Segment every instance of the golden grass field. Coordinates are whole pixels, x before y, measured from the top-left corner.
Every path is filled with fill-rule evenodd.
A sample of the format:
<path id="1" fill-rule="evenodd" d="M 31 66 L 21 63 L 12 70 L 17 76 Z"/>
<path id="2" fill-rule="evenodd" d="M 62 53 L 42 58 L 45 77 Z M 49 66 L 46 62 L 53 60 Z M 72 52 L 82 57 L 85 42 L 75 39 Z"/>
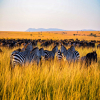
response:
<path id="1" fill-rule="evenodd" d="M 80 40 L 84 40 L 82 39 L 89 40 L 100 40 L 100 31 L 77 31 L 79 32 L 75 31 L 62 31 L 64 32 L 61 31 L 57 32 L 59 31 L 55 32 L 57 31 L 52 32 L 54 31 L 48 32 L 50 31 L 46 32 L 14 32 L 4 31 L 0 31 L 0 38 L 11 39 L 54 39 L 52 40 L 58 39 L 56 40 L 65 39 L 73 39 L 71 38 L 75 39 L 78 38 Z M 95 34 L 96 34 L 97 37 L 91 36 L 86 36 L 92 33 Z M 74 34 L 78 34 L 76 35 L 74 37 Z"/>
<path id="2" fill-rule="evenodd" d="M 63 59 L 60 63 L 56 58 L 52 61 L 42 61 L 42 64 L 38 66 L 36 64 L 32 64 L 32 63 L 24 67 L 18 66 L 16 66 L 11 72 L 10 63 L 10 56 L 11 52 L 20 47 L 18 47 L 12 48 L 14 49 L 9 49 L 5 47 L 0 47 L 4 53 L 0 53 L 0 100 L 100 100 L 100 50 L 95 47 L 97 54 L 98 58 L 98 62 L 91 65 L 87 68 L 84 64 L 84 62 L 81 66 L 80 60 L 78 63 L 74 63 L 68 64 L 68 62 L 64 60 Z M 55 32 L 50 32 L 50 34 L 54 34 L 55 35 L 50 35 L 48 36 L 49 33 L 43 32 L 42 35 L 46 34 L 42 39 L 47 39 L 45 38 L 52 39 L 57 39 L 57 37 L 59 37 L 58 39 L 64 39 L 68 37 L 69 38 L 74 38 L 90 40 L 100 40 L 99 37 L 87 36 L 73 36 L 74 32 L 67 32 L 67 34 L 62 34 L 60 31 L 59 34 L 55 34 Z M 38 37 L 37 32 L 0 32 L 0 38 L 9 38 L 7 39 L 14 38 L 18 38 L 37 39 L 41 37 Z M 79 52 L 80 56 L 81 57 L 86 55 L 87 53 L 92 52 L 92 48 L 82 48 L 76 47 L 75 49 Z M 92 33 L 97 34 L 99 36 L 99 32 L 85 32 L 88 34 Z M 51 46 L 47 48 L 43 48 L 46 49 L 51 50 L 52 48 Z M 88 38 L 83 38 L 83 37 L 87 37 Z M 34 34 L 36 34 L 36 35 L 37 36 L 33 35 Z M 38 47 L 40 48 L 39 44 Z M 30 36 L 31 33 L 32 35 Z"/>

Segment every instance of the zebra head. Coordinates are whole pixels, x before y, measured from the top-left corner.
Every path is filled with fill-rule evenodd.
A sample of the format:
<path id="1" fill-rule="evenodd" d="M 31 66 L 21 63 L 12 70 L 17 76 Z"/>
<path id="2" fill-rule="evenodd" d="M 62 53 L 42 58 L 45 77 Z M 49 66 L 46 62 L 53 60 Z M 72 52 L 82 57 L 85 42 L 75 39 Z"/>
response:
<path id="1" fill-rule="evenodd" d="M 70 49 L 73 53 L 75 50 L 74 46 L 71 46 Z"/>
<path id="2" fill-rule="evenodd" d="M 54 54 L 55 54 L 58 50 L 57 44 L 52 50 Z"/>
<path id="3" fill-rule="evenodd" d="M 60 51 L 61 49 L 61 53 L 65 53 L 67 51 L 65 47 L 62 45 Z"/>
<path id="4" fill-rule="evenodd" d="M 32 43 L 28 43 L 24 48 L 25 50 L 32 51 L 33 48 Z"/>
<path id="5" fill-rule="evenodd" d="M 60 50 L 59 49 L 56 55 L 57 59 L 60 60 L 62 59 L 62 54 Z"/>

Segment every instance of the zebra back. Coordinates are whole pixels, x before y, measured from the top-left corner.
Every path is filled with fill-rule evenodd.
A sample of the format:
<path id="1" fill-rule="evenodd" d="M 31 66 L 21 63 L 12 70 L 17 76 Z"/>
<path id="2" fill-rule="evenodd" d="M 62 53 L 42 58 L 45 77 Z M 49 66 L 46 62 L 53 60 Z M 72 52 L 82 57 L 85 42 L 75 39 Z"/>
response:
<path id="1" fill-rule="evenodd" d="M 66 52 L 66 58 L 68 61 L 72 60 L 73 54 L 73 53 L 69 48 Z"/>
<path id="2" fill-rule="evenodd" d="M 10 60 L 11 67 L 13 67 L 14 69 L 15 65 L 17 65 L 18 64 L 22 66 L 23 65 L 26 63 L 27 60 L 28 62 L 27 57 L 29 56 L 30 52 L 32 49 L 33 48 L 31 43 L 27 44 L 27 45 L 24 50 L 25 51 L 19 51 L 21 50 L 16 51 L 16 50 L 11 53 Z"/>
<path id="3" fill-rule="evenodd" d="M 62 52 L 65 57 L 66 55 L 66 60 L 70 61 L 74 60 L 74 61 L 79 59 L 80 56 L 77 50 L 76 52 L 74 46 L 71 46 L 67 51 L 66 49 L 62 44 L 61 49 L 61 54 Z"/>
<path id="4" fill-rule="evenodd" d="M 11 56 L 11 61 L 10 59 L 11 63 L 10 61 L 11 65 L 11 67 L 14 68 L 16 64 L 17 65 L 22 65 L 20 66 L 24 65 L 25 61 L 25 57 L 22 52 L 18 52 L 16 53 Z"/>
<path id="5" fill-rule="evenodd" d="M 54 59 L 55 54 L 58 50 L 58 47 L 56 46 L 51 50 L 53 51 L 44 50 L 45 54 L 45 58 L 46 60 L 50 58 Z"/>
<path id="6" fill-rule="evenodd" d="M 72 46 L 67 50 L 67 54 L 66 59 L 71 61 L 73 60 L 76 61 L 74 60 L 79 60 L 79 58 L 80 56 L 78 51 L 75 51 L 75 50 L 74 46 Z"/>

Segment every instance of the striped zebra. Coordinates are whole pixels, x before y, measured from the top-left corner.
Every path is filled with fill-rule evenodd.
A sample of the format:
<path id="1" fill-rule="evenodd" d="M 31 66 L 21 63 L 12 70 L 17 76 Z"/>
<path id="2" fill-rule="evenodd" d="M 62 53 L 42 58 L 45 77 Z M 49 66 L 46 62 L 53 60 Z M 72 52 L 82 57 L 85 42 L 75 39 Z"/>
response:
<path id="1" fill-rule="evenodd" d="M 15 50 L 11 53 L 11 57 L 12 56 L 17 53 L 22 51 L 20 48 Z"/>
<path id="2" fill-rule="evenodd" d="M 58 52 L 56 54 L 57 59 L 60 60 L 61 60 L 63 56 L 60 50 L 58 50 Z"/>
<path id="3" fill-rule="evenodd" d="M 44 50 L 45 54 L 44 58 L 46 59 L 44 60 L 48 60 L 49 58 L 54 59 L 55 54 L 58 50 L 58 47 L 56 46 L 51 50 L 53 51 Z"/>
<path id="4" fill-rule="evenodd" d="M 80 56 L 77 50 L 76 52 L 74 46 L 72 46 L 67 50 L 62 44 L 61 49 L 61 53 L 63 53 L 63 54 L 66 58 L 66 60 L 70 61 L 74 60 L 72 61 L 77 61 L 78 60 Z"/>
<path id="5" fill-rule="evenodd" d="M 11 67 L 14 68 L 16 64 L 17 66 L 18 64 L 22 66 L 23 65 L 26 63 L 27 59 L 25 58 L 30 54 L 30 50 L 31 52 L 33 48 L 31 43 L 28 43 L 25 47 L 24 49 L 26 50 L 22 51 L 18 50 L 20 51 L 16 50 L 11 53 L 10 60 Z"/>
<path id="6" fill-rule="evenodd" d="M 44 49 L 42 48 L 38 49 L 38 47 L 37 47 L 33 49 L 32 50 L 27 58 L 28 60 L 29 58 L 29 63 L 32 62 L 33 64 L 34 60 L 37 64 L 38 65 L 41 59 L 41 56 L 43 56 L 44 58 L 45 54 Z"/>
<path id="7" fill-rule="evenodd" d="M 39 50 L 41 57 L 40 55 L 40 60 L 42 55 L 44 57 L 45 56 L 45 52 L 43 48 L 40 48 Z"/>
<path id="8" fill-rule="evenodd" d="M 35 61 L 38 65 L 40 60 L 41 60 L 41 55 L 43 54 L 39 51 L 43 51 L 41 50 L 43 49 L 39 50 L 39 48 L 37 47 L 33 49 L 32 50 L 28 56 L 27 55 L 26 59 L 29 63 L 33 62 L 32 63 Z"/>

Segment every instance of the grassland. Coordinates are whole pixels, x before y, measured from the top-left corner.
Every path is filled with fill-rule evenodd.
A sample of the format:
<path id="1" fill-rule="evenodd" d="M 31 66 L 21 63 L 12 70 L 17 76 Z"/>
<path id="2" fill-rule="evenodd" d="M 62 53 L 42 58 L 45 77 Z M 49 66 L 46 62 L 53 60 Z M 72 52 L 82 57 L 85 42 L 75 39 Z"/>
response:
<path id="1" fill-rule="evenodd" d="M 98 63 L 95 63 L 90 66 L 87 69 L 86 67 L 83 63 L 81 66 L 81 62 L 68 64 L 68 62 L 63 60 L 60 62 L 57 61 L 56 56 L 54 60 L 55 61 L 42 61 L 42 64 L 38 66 L 34 64 L 31 64 L 27 66 L 23 67 L 18 66 L 13 70 L 11 72 L 10 65 L 10 55 L 13 50 L 18 49 L 16 48 L 10 49 L 2 47 L 3 53 L 0 53 L 0 100 L 63 100 L 100 100 L 100 54 L 99 49 L 97 49 L 98 59 Z M 92 51 L 92 48 L 87 48 L 81 49 L 83 48 L 76 48 L 77 51 L 79 51 L 81 57 Z M 47 48 L 45 48 L 50 50 L 51 47 Z"/>
<path id="2" fill-rule="evenodd" d="M 55 40 L 56 38 L 56 40 L 65 39 L 74 39 L 78 38 L 80 40 L 84 40 L 82 39 L 89 40 L 100 40 L 100 31 L 62 31 L 64 32 L 61 31 L 57 32 L 59 31 L 55 32 L 57 31 L 52 32 L 54 31 L 48 32 L 14 32 L 4 31 L 0 31 L 0 39 L 4 38 L 7 39 L 51 39 Z M 95 34 L 95 36 L 90 35 L 91 33 Z"/>
<path id="3" fill-rule="evenodd" d="M 11 72 L 10 63 L 10 55 L 12 51 L 18 48 L 18 47 L 11 49 L 9 49 L 5 47 L 1 47 L 3 53 L 0 53 L 0 100 L 63 100 L 100 100 L 100 49 L 96 49 L 98 61 L 97 63 L 94 63 L 87 68 L 84 64 L 84 62 L 81 66 L 80 60 L 78 63 L 73 63 L 69 64 L 67 61 L 63 60 L 60 63 L 56 58 L 52 61 L 43 61 L 42 59 L 42 64 L 37 65 L 32 63 L 24 67 L 18 66 L 16 66 Z M 95 31 L 91 32 L 83 32 L 83 34 L 80 30 L 80 33 L 74 32 L 67 32 L 67 34 L 66 34 L 62 32 L 41 32 L 43 33 L 37 32 L 0 32 L 0 38 L 10 39 L 12 38 L 16 39 L 18 38 L 23 39 L 21 38 L 34 39 L 71 39 L 75 39 L 77 38 L 81 40 L 81 39 L 90 40 L 100 40 L 99 34 L 100 33 Z M 92 51 L 92 48 L 80 48 L 76 47 L 75 49 L 79 52 L 80 56 L 81 57 Z M 90 36 L 86 36 L 92 34 L 90 33 L 96 34 L 99 37 Z M 51 46 L 47 48 L 43 48 L 46 49 L 51 50 L 52 48 Z M 80 36 L 78 35 L 74 36 L 73 34 L 80 34 Z M 40 45 L 37 46 L 40 48 Z"/>

